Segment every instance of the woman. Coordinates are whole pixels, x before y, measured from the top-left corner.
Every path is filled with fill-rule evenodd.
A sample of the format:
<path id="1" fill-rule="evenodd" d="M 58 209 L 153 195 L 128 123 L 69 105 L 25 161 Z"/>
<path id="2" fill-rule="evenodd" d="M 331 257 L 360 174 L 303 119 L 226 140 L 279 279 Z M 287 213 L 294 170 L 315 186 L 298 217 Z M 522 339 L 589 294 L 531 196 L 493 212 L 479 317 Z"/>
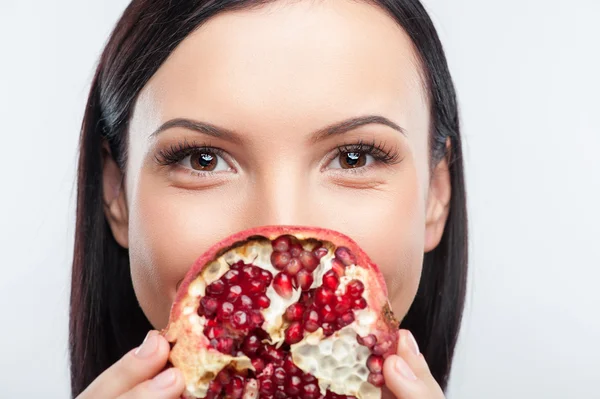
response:
<path id="1" fill-rule="evenodd" d="M 444 53 L 432 23 L 418 0 L 338 1 L 305 2 L 233 0 L 195 1 L 133 0 L 120 19 L 103 52 L 90 93 L 81 132 L 76 237 L 72 282 L 70 332 L 72 394 L 81 398 L 178 398 L 185 386 L 179 371 L 166 369 L 169 344 L 153 330 L 164 328 L 177 286 L 196 257 L 215 242 L 235 232 L 259 225 L 316 225 L 339 231 L 355 239 L 384 271 L 394 313 L 403 321 L 398 354 L 385 360 L 386 398 L 442 398 L 449 374 L 464 302 L 467 264 L 467 223 L 457 104 Z"/>

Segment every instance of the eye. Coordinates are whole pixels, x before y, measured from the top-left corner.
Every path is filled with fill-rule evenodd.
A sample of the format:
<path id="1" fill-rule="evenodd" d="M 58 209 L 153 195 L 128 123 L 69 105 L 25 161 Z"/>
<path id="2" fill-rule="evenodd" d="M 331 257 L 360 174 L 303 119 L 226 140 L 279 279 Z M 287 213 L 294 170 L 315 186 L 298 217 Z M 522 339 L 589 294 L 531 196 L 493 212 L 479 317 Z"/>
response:
<path id="1" fill-rule="evenodd" d="M 339 155 L 333 159 L 329 167 L 329 168 L 334 169 L 354 169 L 370 165 L 374 161 L 374 157 L 366 152 L 356 151 L 340 151 Z"/>
<path id="2" fill-rule="evenodd" d="M 192 152 L 179 161 L 180 165 L 195 171 L 206 172 L 216 172 L 229 170 L 230 168 L 226 161 L 220 156 L 211 151 L 203 150 L 198 150 Z"/>

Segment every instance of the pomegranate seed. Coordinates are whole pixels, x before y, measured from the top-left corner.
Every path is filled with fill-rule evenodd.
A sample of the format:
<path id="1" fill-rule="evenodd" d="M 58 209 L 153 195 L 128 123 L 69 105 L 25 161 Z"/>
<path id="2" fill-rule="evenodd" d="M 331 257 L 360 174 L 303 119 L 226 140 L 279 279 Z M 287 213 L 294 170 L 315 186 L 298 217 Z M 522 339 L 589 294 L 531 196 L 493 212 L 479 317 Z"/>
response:
<path id="1" fill-rule="evenodd" d="M 259 311 L 256 311 L 252 313 L 250 317 L 250 323 L 252 327 L 261 327 L 264 321 L 264 317 L 263 316 Z"/>
<path id="2" fill-rule="evenodd" d="M 336 320 L 337 316 L 330 305 L 325 305 L 320 311 L 322 317 L 325 322 L 332 322 Z"/>
<path id="3" fill-rule="evenodd" d="M 233 285 L 229 290 L 229 292 L 227 298 L 228 301 L 234 303 L 236 302 L 242 291 L 242 288 L 238 285 Z"/>
<path id="4" fill-rule="evenodd" d="M 218 381 L 214 380 L 210 382 L 209 387 L 209 391 L 215 394 L 219 394 L 222 388 L 222 386 Z"/>
<path id="5" fill-rule="evenodd" d="M 227 320 L 233 314 L 234 308 L 233 304 L 229 302 L 224 302 L 219 310 L 219 315 L 223 320 Z"/>
<path id="6" fill-rule="evenodd" d="M 232 269 L 225 273 L 226 274 L 222 277 L 230 284 L 236 284 L 239 279 L 239 271 L 234 269 Z"/>
<path id="7" fill-rule="evenodd" d="M 255 368 L 256 374 L 259 374 L 264 370 L 265 366 L 264 362 L 262 359 L 258 358 L 255 358 L 251 360 L 251 362 L 254 368 Z"/>
<path id="8" fill-rule="evenodd" d="M 385 341 L 374 346 L 373 349 L 373 354 L 379 355 L 383 355 L 391 349 L 392 343 L 391 341 Z"/>
<path id="9" fill-rule="evenodd" d="M 348 283 L 346 287 L 346 291 L 351 297 L 356 298 L 360 297 L 364 291 L 364 285 L 361 281 L 357 280 L 352 280 L 352 281 Z"/>
<path id="10" fill-rule="evenodd" d="M 287 299 L 291 298 L 292 294 L 292 281 L 288 275 L 284 273 L 279 273 L 274 277 L 273 287 L 277 294 L 281 296 L 282 298 Z"/>
<path id="11" fill-rule="evenodd" d="M 303 337 L 303 333 L 302 328 L 300 322 L 293 322 L 288 328 L 285 333 L 285 342 L 291 345 L 297 343 L 301 341 Z"/>
<path id="12" fill-rule="evenodd" d="M 226 337 L 221 337 L 223 338 L 219 338 L 215 341 L 217 341 L 216 349 L 221 352 L 225 354 L 231 354 L 233 349 L 234 342 L 232 338 Z"/>
<path id="13" fill-rule="evenodd" d="M 303 290 L 309 290 L 312 285 L 314 281 L 314 279 L 312 273 L 305 269 L 301 270 L 300 270 L 296 276 L 296 281 L 298 286 Z"/>
<path id="14" fill-rule="evenodd" d="M 264 309 L 270 306 L 270 299 L 265 295 L 261 295 L 255 299 L 256 301 L 257 306 Z"/>
<path id="15" fill-rule="evenodd" d="M 332 270 L 328 270 L 323 276 L 323 285 L 328 288 L 332 290 L 336 290 L 338 288 L 339 284 L 339 278 L 336 272 Z"/>
<path id="16" fill-rule="evenodd" d="M 234 399 L 238 399 L 242 397 L 244 386 L 244 382 L 242 378 L 243 377 L 237 376 L 227 385 L 225 390 L 228 398 Z"/>
<path id="17" fill-rule="evenodd" d="M 241 260 L 239 260 L 239 261 L 232 265 L 231 268 L 234 269 L 238 269 L 244 266 L 245 265 L 243 261 Z"/>
<path id="18" fill-rule="evenodd" d="M 216 381 L 217 379 L 221 385 L 225 385 L 229 384 L 231 380 L 231 376 L 228 370 L 224 369 L 217 375 Z"/>
<path id="19" fill-rule="evenodd" d="M 295 396 L 299 394 L 302 380 L 297 376 L 292 376 L 288 381 L 286 385 L 286 390 L 285 388 L 286 393 L 292 396 Z"/>
<path id="20" fill-rule="evenodd" d="M 314 310 L 313 310 L 308 313 L 308 314 L 307 318 L 305 322 L 305 329 L 309 332 L 313 333 L 312 332 L 316 331 L 319 327 L 318 320 L 319 322 L 319 317 L 318 313 Z"/>
<path id="21" fill-rule="evenodd" d="M 320 259 L 325 256 L 328 252 L 328 250 L 327 249 L 323 247 L 320 247 L 313 250 L 313 254 L 319 259 Z"/>
<path id="22" fill-rule="evenodd" d="M 338 325 L 341 327 L 344 327 L 352 323 L 355 319 L 354 314 L 350 311 L 341 316 L 338 321 Z"/>
<path id="23" fill-rule="evenodd" d="M 265 291 L 265 287 L 264 283 L 258 280 L 252 280 L 248 285 L 248 293 L 255 294 L 263 293 Z"/>
<path id="24" fill-rule="evenodd" d="M 343 296 L 336 296 L 335 299 L 334 304 L 334 308 L 335 312 L 339 315 L 343 314 L 349 310 L 351 305 L 350 301 L 347 297 Z"/>
<path id="25" fill-rule="evenodd" d="M 291 238 L 289 235 L 285 235 L 279 237 L 272 242 L 273 249 L 278 252 L 286 252 L 289 250 L 291 243 Z"/>
<path id="26" fill-rule="evenodd" d="M 263 270 L 260 275 L 260 280 L 265 286 L 269 286 L 271 283 L 273 279 L 273 277 L 271 273 L 269 271 Z"/>
<path id="27" fill-rule="evenodd" d="M 285 359 L 283 366 L 285 371 L 290 375 L 295 375 L 299 373 L 300 373 L 300 369 L 294 364 L 292 359 L 290 355 L 288 355 Z"/>
<path id="28" fill-rule="evenodd" d="M 255 355 L 258 350 L 261 344 L 260 339 L 255 335 L 249 335 L 244 341 L 242 348 L 246 355 Z"/>
<path id="29" fill-rule="evenodd" d="M 354 302 L 354 307 L 358 309 L 364 309 L 367 307 L 367 303 L 365 299 L 361 297 L 361 298 L 356 299 Z"/>
<path id="30" fill-rule="evenodd" d="M 253 265 L 248 265 L 243 268 L 244 279 L 245 278 L 246 278 L 250 280 L 254 279 L 260 275 L 260 268 L 257 267 Z"/>
<path id="31" fill-rule="evenodd" d="M 299 258 L 302 264 L 307 271 L 311 272 L 315 270 L 319 264 L 319 259 L 309 251 L 304 251 L 300 254 Z"/>
<path id="32" fill-rule="evenodd" d="M 234 328 L 242 328 L 247 327 L 248 321 L 248 317 L 246 313 L 240 310 L 234 313 L 231 319 L 231 323 Z"/>
<path id="33" fill-rule="evenodd" d="M 260 396 L 261 398 L 268 395 L 272 394 L 275 388 L 275 386 L 272 380 L 268 379 L 264 379 L 260 381 L 260 390 L 259 388 Z"/>
<path id="34" fill-rule="evenodd" d="M 225 291 L 225 283 L 221 280 L 217 280 L 210 284 L 209 284 L 206 291 L 208 295 L 210 295 L 217 296 L 221 294 Z"/>
<path id="35" fill-rule="evenodd" d="M 377 338 L 372 334 L 371 334 L 364 337 L 357 336 L 357 339 L 358 343 L 367 347 L 370 349 L 374 347 L 374 346 L 377 342 Z"/>
<path id="36" fill-rule="evenodd" d="M 281 367 L 279 367 L 274 370 L 273 376 L 273 380 L 277 385 L 281 385 L 285 383 L 286 378 L 286 374 L 285 370 Z"/>
<path id="37" fill-rule="evenodd" d="M 327 304 L 332 303 L 335 297 L 335 295 L 333 291 L 325 287 L 320 287 L 316 289 L 315 294 L 315 302 L 320 305 L 324 305 Z"/>
<path id="38" fill-rule="evenodd" d="M 273 252 L 271 256 L 271 262 L 274 267 L 279 270 L 284 270 L 284 269 L 290 261 L 292 259 L 289 253 L 287 252 Z"/>
<path id="39" fill-rule="evenodd" d="M 383 358 L 380 356 L 374 355 L 370 355 L 366 363 L 367 367 L 371 373 L 382 373 L 383 367 Z"/>
<path id="40" fill-rule="evenodd" d="M 305 305 L 309 304 L 311 301 L 312 296 L 311 291 L 306 291 L 302 292 L 298 302 Z"/>
<path id="41" fill-rule="evenodd" d="M 286 273 L 291 276 L 294 276 L 301 270 L 302 266 L 301 261 L 295 258 L 292 258 L 287 265 L 285 269 Z"/>
<path id="42" fill-rule="evenodd" d="M 278 362 L 283 360 L 284 356 L 282 351 L 274 348 L 275 347 L 267 347 L 263 355 L 265 357 L 272 362 Z"/>
<path id="43" fill-rule="evenodd" d="M 287 399 L 288 397 L 288 395 L 282 390 L 277 390 L 279 391 L 275 392 L 274 398 L 277 399 Z"/>
<path id="44" fill-rule="evenodd" d="M 349 249 L 345 247 L 338 247 L 335 251 L 335 256 L 346 266 L 354 265 L 356 264 L 356 260 L 355 256 L 351 253 Z"/>
<path id="45" fill-rule="evenodd" d="M 333 258 L 331 262 L 332 267 L 331 271 L 332 269 L 337 275 L 341 277 L 342 276 L 345 274 L 345 266 L 341 261 L 336 258 Z"/>
<path id="46" fill-rule="evenodd" d="M 213 315 L 216 311 L 218 307 L 218 302 L 215 298 L 207 297 L 203 297 L 201 301 L 202 306 L 206 315 L 209 316 Z"/>
<path id="47" fill-rule="evenodd" d="M 377 387 L 381 387 L 384 385 L 385 381 L 383 375 L 380 373 L 370 373 L 368 377 L 367 381 L 373 385 Z"/>
<path id="48" fill-rule="evenodd" d="M 221 337 L 225 334 L 225 330 L 222 327 L 218 326 L 209 326 L 205 331 L 205 335 L 210 339 L 215 339 Z"/>
<path id="49" fill-rule="evenodd" d="M 297 303 L 290 305 L 286 310 L 285 314 L 285 318 L 289 321 L 301 321 L 303 316 L 304 310 L 304 306 L 298 303 Z"/>
<path id="50" fill-rule="evenodd" d="M 240 302 L 239 306 L 243 309 L 251 309 L 253 305 L 253 302 L 251 298 L 246 295 L 242 295 L 240 298 Z"/>
<path id="51" fill-rule="evenodd" d="M 324 323 L 323 323 L 321 327 L 322 327 L 324 335 L 327 336 L 332 336 L 335 331 L 333 324 L 326 322 Z"/>
<path id="52" fill-rule="evenodd" d="M 316 399 L 320 393 L 319 389 L 317 385 L 313 383 L 309 383 L 311 384 L 304 385 L 302 389 L 303 392 L 302 397 L 304 399 Z"/>
<path id="53" fill-rule="evenodd" d="M 303 377 L 303 379 L 304 383 L 309 384 L 307 383 L 317 382 L 317 378 L 310 374 L 305 374 Z"/>
<path id="54" fill-rule="evenodd" d="M 293 244 L 292 244 L 289 251 L 292 257 L 294 258 L 298 258 L 302 252 L 303 250 L 302 246 L 300 244 L 296 243 L 295 243 Z"/>

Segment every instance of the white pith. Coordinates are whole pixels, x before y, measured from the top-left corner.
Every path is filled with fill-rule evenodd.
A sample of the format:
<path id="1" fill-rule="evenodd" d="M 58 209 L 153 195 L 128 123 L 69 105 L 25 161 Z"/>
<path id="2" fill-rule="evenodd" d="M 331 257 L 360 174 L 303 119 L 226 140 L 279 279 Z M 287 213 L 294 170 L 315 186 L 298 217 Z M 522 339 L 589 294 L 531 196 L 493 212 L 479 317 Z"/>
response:
<path id="1" fill-rule="evenodd" d="M 187 384 L 187 394 L 202 398 L 206 396 L 210 382 L 224 368 L 230 365 L 239 371 L 246 369 L 254 370 L 249 358 L 245 356 L 235 357 L 221 353 L 209 346 L 208 339 L 203 332 L 206 319 L 197 314 L 200 300 L 205 294 L 206 287 L 223 276 L 233 264 L 241 260 L 245 263 L 252 264 L 270 272 L 275 276 L 279 271 L 272 266 L 270 258 L 273 251 L 270 241 L 251 241 L 241 247 L 230 250 L 206 266 L 201 274 L 188 286 L 188 294 L 182 302 L 182 317 L 169 327 L 167 338 L 181 337 L 181 334 L 191 333 L 192 337 L 183 345 L 175 344 L 172 350 L 172 359 L 182 358 L 189 367 L 182 370 Z M 322 329 L 306 335 L 300 342 L 291 346 L 290 351 L 295 364 L 303 371 L 312 374 L 318 379 L 322 395 L 328 390 L 341 395 L 355 396 L 359 399 L 376 399 L 381 397 L 381 390 L 366 381 L 369 375 L 366 362 L 371 350 L 357 343 L 357 335 L 364 337 L 371 333 L 372 327 L 377 320 L 377 314 L 368 309 L 355 311 L 355 321 L 329 337 L 324 337 Z M 265 320 L 262 327 L 269 335 L 268 343 L 279 346 L 285 342 L 285 331 L 289 324 L 282 316 L 289 305 L 298 301 L 301 293 L 300 289 L 293 290 L 292 296 L 288 299 L 281 298 L 270 285 L 265 294 L 272 301 L 268 308 L 261 311 Z M 346 276 L 341 277 L 336 294 L 345 293 L 347 284 L 356 278 L 367 282 L 367 271 L 363 268 L 352 265 L 345 269 Z M 314 280 L 311 288 L 321 287 L 323 275 L 331 269 L 331 261 L 334 257 L 333 248 L 327 246 L 328 251 L 313 274 Z M 258 397 L 258 393 L 252 385 L 245 388 L 244 399 L 252 399 Z M 364 287 L 363 298 L 369 298 L 368 286 Z M 313 250 L 307 243 L 304 249 Z"/>

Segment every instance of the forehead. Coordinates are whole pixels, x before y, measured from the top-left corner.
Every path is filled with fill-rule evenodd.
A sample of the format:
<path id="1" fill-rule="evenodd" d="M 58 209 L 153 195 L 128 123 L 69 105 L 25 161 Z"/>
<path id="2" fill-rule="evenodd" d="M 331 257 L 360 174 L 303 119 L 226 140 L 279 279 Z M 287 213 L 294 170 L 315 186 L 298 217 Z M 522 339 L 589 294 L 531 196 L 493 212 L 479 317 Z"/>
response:
<path id="1" fill-rule="evenodd" d="M 330 1 L 277 1 L 255 9 L 224 12 L 213 17 L 184 40 L 174 51 L 142 91 L 135 107 L 153 111 L 143 117 L 146 122 L 156 126 L 169 119 L 179 117 L 195 117 L 237 130 L 263 132 L 275 129 L 318 128 L 342 118 L 371 113 L 384 114 L 409 130 L 416 122 L 414 116 L 426 118 L 426 102 L 418 65 L 410 39 L 398 24 L 386 12 L 375 6 L 364 2 Z"/>

